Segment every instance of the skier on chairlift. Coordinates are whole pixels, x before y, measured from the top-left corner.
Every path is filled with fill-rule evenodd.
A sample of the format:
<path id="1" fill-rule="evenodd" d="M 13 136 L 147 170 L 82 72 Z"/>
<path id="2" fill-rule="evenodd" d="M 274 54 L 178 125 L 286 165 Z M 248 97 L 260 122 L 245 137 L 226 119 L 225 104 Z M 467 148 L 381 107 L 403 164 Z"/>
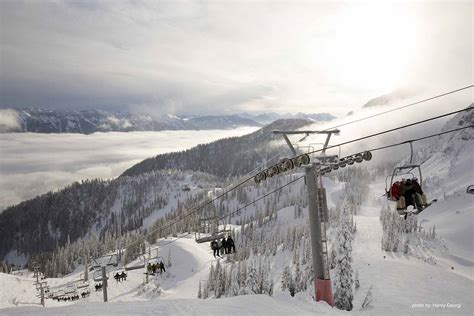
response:
<path id="1" fill-rule="evenodd" d="M 162 262 L 164 261 L 160 261 L 159 265 L 160 273 L 161 274 L 164 272 L 166 272 L 164 263 Z"/>
<path id="2" fill-rule="evenodd" d="M 404 194 L 406 207 L 407 207 L 410 205 L 412 205 L 415 209 L 416 207 L 414 199 L 414 193 L 413 186 L 411 180 L 412 179 L 407 179 L 405 185 L 405 190 Z"/>
<path id="3" fill-rule="evenodd" d="M 214 258 L 216 258 L 216 253 L 220 258 L 219 250 L 219 246 L 217 241 L 215 240 L 214 239 L 211 243 L 211 248 L 213 251 Z"/>
<path id="4" fill-rule="evenodd" d="M 415 197 L 417 205 L 422 207 L 423 208 L 427 206 L 428 205 L 427 200 L 427 198 L 423 191 L 419 183 L 418 184 L 418 180 L 416 177 L 412 179 L 412 183 L 413 189 L 415 193 Z"/>
<path id="5" fill-rule="evenodd" d="M 397 206 L 397 210 L 402 210 L 406 209 L 406 206 L 405 195 L 407 187 L 406 184 L 406 180 L 403 178 L 400 183 L 398 189 L 398 195 Z"/>
<path id="6" fill-rule="evenodd" d="M 224 236 L 221 241 L 222 247 L 223 248 L 221 248 L 223 253 L 226 254 L 228 253 L 228 243 L 225 237 L 226 236 Z"/>
<path id="7" fill-rule="evenodd" d="M 125 281 L 126 281 L 127 277 L 127 274 L 123 271 L 120 275 L 121 279 Z"/>
<path id="8" fill-rule="evenodd" d="M 235 249 L 235 245 L 233 240 L 230 235 L 229 237 L 228 235 L 227 242 L 228 252 L 229 254 L 233 252 L 235 253 L 236 252 Z"/>
<path id="9" fill-rule="evenodd" d="M 400 182 L 398 181 L 396 181 L 392 186 L 390 189 L 388 193 L 389 197 L 392 201 L 394 201 L 398 200 L 399 196 Z"/>

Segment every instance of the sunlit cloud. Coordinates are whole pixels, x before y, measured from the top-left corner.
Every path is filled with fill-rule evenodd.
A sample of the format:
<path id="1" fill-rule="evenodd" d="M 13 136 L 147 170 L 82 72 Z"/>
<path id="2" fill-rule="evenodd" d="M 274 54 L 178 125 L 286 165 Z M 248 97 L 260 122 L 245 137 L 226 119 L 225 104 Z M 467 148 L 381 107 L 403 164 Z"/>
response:
<path id="1" fill-rule="evenodd" d="M 329 112 L 340 115 L 376 96 L 406 87 L 435 92 L 472 83 L 472 2 L 392 2 L 388 1 L 364 2 L 226 2 L 88 1 L 1 1 L 1 33 L 0 107 L 23 106 L 41 106 L 72 109 L 97 107 L 159 113 L 206 113 L 248 111 L 305 112 Z"/>
<path id="2" fill-rule="evenodd" d="M 472 96 L 472 90 L 466 90 L 459 93 L 413 106 L 344 126 L 339 127 L 340 134 L 331 138 L 330 145 L 342 143 L 362 137 L 396 128 L 466 108 L 473 103 Z M 345 156 L 386 145 L 393 144 L 441 132 L 445 123 L 455 115 L 438 119 L 371 138 L 328 150 L 327 154 Z M 363 119 L 419 100 L 428 95 L 421 95 L 421 98 L 413 96 L 402 101 L 396 99 L 385 106 L 380 106 L 361 109 L 354 112 L 354 114 L 331 122 L 315 124 L 303 129 L 308 130 L 324 130 L 339 125 Z M 398 162 L 402 159 L 406 159 L 410 154 L 410 146 L 408 144 L 374 152 L 372 163 Z M 300 144 L 304 146 L 312 145 L 311 150 L 320 149 L 325 140 L 325 135 L 312 135 Z M 433 138 L 413 143 L 415 152 L 419 150 L 437 138 Z M 302 147 L 303 151 L 308 151 L 308 147 Z M 298 140 L 297 135 L 292 140 Z"/>
<path id="3" fill-rule="evenodd" d="M 5 132 L 14 131 L 20 129 L 20 125 L 18 116 L 17 112 L 11 109 L 0 109 L 0 132 Z"/>

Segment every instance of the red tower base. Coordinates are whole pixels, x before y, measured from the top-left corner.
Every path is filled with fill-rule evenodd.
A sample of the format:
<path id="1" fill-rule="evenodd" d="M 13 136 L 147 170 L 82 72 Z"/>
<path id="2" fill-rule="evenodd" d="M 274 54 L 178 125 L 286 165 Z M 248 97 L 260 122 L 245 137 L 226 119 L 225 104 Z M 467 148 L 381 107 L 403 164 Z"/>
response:
<path id="1" fill-rule="evenodd" d="M 334 306 L 334 301 L 333 297 L 331 281 L 330 279 L 326 280 L 322 279 L 316 279 L 315 282 L 315 289 L 316 293 L 315 297 L 316 301 L 320 301 L 321 300 L 327 302 L 330 306 Z"/>

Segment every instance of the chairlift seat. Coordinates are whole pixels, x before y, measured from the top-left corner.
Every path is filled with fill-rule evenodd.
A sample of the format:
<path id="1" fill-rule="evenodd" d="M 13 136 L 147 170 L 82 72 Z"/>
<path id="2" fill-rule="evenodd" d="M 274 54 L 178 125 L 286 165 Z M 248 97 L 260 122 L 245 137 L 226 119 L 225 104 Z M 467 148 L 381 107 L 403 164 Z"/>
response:
<path id="1" fill-rule="evenodd" d="M 145 264 L 144 263 L 142 264 L 131 266 L 125 266 L 124 269 L 125 271 L 129 271 L 139 269 L 141 269 L 145 267 Z"/>
<path id="2" fill-rule="evenodd" d="M 470 194 L 474 194 L 474 185 L 469 185 L 466 190 L 466 193 Z"/>
<path id="3" fill-rule="evenodd" d="M 230 230 L 222 230 L 224 231 L 219 231 L 218 233 L 213 235 L 200 238 L 196 238 L 196 242 L 199 243 L 209 242 L 214 240 L 221 239 L 226 236 L 226 234 L 230 233 L 232 231 Z"/>

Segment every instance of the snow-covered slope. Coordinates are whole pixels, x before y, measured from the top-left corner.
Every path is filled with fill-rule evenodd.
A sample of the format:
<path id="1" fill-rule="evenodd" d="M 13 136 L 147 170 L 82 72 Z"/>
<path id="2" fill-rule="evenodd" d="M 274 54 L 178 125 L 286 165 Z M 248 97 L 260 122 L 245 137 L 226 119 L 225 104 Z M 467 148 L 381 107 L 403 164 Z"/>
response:
<path id="1" fill-rule="evenodd" d="M 286 250 L 277 254 L 272 261 L 272 277 L 275 282 L 275 297 L 255 295 L 203 300 L 196 299 L 199 282 L 207 279 L 210 265 L 216 263 L 207 244 L 196 244 L 192 235 L 183 234 L 178 238 L 161 239 L 151 252 L 158 246 L 160 256 L 166 259 L 171 255 L 171 265 L 164 274 L 150 278 L 150 284 L 143 285 L 145 278 L 142 269 L 130 271 L 126 282 L 116 283 L 112 278 L 109 282 L 109 303 L 101 303 L 102 292 L 94 292 L 91 284 L 91 296 L 74 304 L 47 300 L 46 305 L 58 307 L 53 309 L 34 307 L 40 301 L 35 296 L 32 274 L 23 277 L 0 274 L 0 282 L 7 284 L 11 290 L 8 295 L 2 294 L 1 307 L 32 305 L 28 307 L 0 310 L 4 315 L 17 315 L 34 313 L 80 315 L 92 313 L 100 315 L 125 314 L 146 315 L 152 312 L 165 315 L 236 315 L 277 315 L 323 313 L 338 314 L 343 312 L 331 308 L 324 303 L 315 303 L 311 297 L 312 289 L 298 294 L 293 298 L 286 292 L 282 292 L 279 286 L 282 268 L 292 260 L 292 255 Z M 474 285 L 473 268 L 464 269 L 456 258 L 447 257 L 433 249 L 431 255 L 437 256 L 435 262 L 427 262 L 418 252 L 426 249 L 414 247 L 411 254 L 392 253 L 383 251 L 380 246 L 382 229 L 379 218 L 380 209 L 386 202 L 378 193 L 383 182 L 375 181 L 371 187 L 370 193 L 355 217 L 357 225 L 353 255 L 354 269 L 358 271 L 361 287 L 354 292 L 354 314 L 391 315 L 407 315 L 428 312 L 435 314 L 455 313 L 468 316 L 474 307 L 471 293 Z M 303 218 L 294 219 L 294 207 L 286 207 L 279 210 L 276 225 L 282 230 L 286 227 L 307 225 L 307 210 L 303 209 Z M 342 184 L 325 179 L 331 206 L 336 205 L 343 189 Z M 82 272 L 79 268 L 75 273 L 61 279 L 49 279 L 52 289 L 63 288 L 72 281 L 79 279 Z M 371 308 L 361 310 L 360 306 L 371 286 L 374 299 Z M 446 237 L 439 231 L 441 241 Z M 415 304 L 432 304 L 421 307 Z M 115 272 L 111 268 L 110 277 Z M 426 214 L 433 211 L 427 208 Z"/>
<path id="2" fill-rule="evenodd" d="M 430 199 L 439 198 L 437 202 L 417 216 L 421 231 L 402 232 L 408 241 L 405 252 L 385 251 L 381 247 L 384 233 L 380 218 L 381 210 L 388 208 L 394 214 L 394 205 L 383 197 L 386 175 L 374 170 L 366 171 L 371 177 L 359 178 L 356 172 L 345 177 L 347 183 L 340 182 L 344 174 L 333 174 L 331 179 L 325 178 L 329 206 L 333 211 L 340 207 L 352 180 L 363 186 L 362 179 L 368 182 L 368 193 L 355 206 L 354 220 L 357 228 L 354 235 L 352 268 L 359 273 L 360 288 L 354 289 L 353 314 L 390 315 L 445 314 L 472 315 L 474 308 L 473 220 L 474 195 L 465 194 L 466 184 L 472 184 L 472 130 L 444 136 L 420 148 L 414 158 L 422 164 L 425 192 Z M 161 239 L 152 247 L 151 252 L 157 247 L 163 259 L 172 258 L 165 274 L 150 278 L 150 284 L 144 285 L 143 269 L 130 271 L 127 281 L 120 283 L 110 280 L 109 303 L 101 303 L 102 293 L 94 291 L 91 283 L 91 296 L 73 303 L 47 301 L 48 309 L 37 307 L 39 300 L 29 288 L 32 281 L 31 275 L 20 277 L 20 281 L 0 273 L 0 283 L 4 278 L 12 290 L 0 296 L 0 313 L 10 315 L 39 313 L 80 315 L 87 314 L 124 314 L 231 315 L 301 315 L 318 313 L 346 314 L 322 302 L 317 303 L 312 300 L 314 290 L 311 286 L 292 297 L 280 287 L 283 269 L 288 266 L 295 272 L 295 260 L 302 274 L 306 276 L 311 263 L 299 259 L 306 257 L 308 216 L 304 201 L 304 186 L 302 180 L 273 196 L 254 203 L 228 220 L 236 230 L 237 254 L 221 260 L 219 264 L 229 271 L 235 268 L 232 258 L 246 257 L 244 252 L 249 252 L 246 260 L 251 263 L 269 264 L 269 278 L 274 284 L 274 296 L 248 295 L 218 298 L 211 294 L 209 299 L 196 299 L 199 285 L 210 281 L 209 268 L 218 266 L 207 244 L 196 244 L 192 235 L 183 234 L 176 238 Z M 220 212 L 231 212 L 274 188 L 286 183 L 295 176 L 283 175 L 258 186 L 250 185 L 242 187 L 238 193 L 228 195 L 220 207 Z M 80 268 L 62 279 L 50 279 L 49 284 L 56 289 L 80 278 Z M 448 122 L 446 129 L 472 122 L 472 116 L 462 115 Z M 361 308 L 370 288 L 374 297 L 369 307 Z M 329 241 L 335 240 L 335 230 L 331 227 L 328 232 Z M 436 226 L 436 236 L 426 237 L 426 232 Z M 12 308 L 18 301 L 25 302 L 29 306 Z M 276 246 L 275 254 L 261 246 L 269 248 Z M 334 270 L 330 272 L 334 281 Z"/>

